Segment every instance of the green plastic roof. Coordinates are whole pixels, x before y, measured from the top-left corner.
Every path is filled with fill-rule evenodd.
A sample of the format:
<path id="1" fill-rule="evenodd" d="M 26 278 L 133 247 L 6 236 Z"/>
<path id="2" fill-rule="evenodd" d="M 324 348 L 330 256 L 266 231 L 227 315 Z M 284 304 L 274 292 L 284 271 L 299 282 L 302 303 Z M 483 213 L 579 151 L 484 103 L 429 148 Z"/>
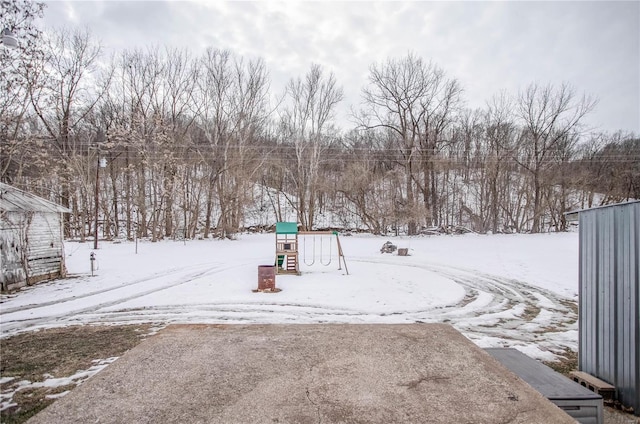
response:
<path id="1" fill-rule="evenodd" d="M 298 232 L 297 223 L 293 222 L 277 222 L 276 225 L 276 233 L 279 234 L 297 234 Z"/>

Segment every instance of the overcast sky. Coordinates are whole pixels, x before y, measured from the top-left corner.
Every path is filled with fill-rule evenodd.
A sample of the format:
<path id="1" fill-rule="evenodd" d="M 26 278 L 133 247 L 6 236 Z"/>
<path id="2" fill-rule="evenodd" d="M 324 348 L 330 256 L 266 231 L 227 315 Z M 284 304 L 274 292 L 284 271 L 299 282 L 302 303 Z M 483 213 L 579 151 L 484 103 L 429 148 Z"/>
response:
<path id="1" fill-rule="evenodd" d="M 404 56 L 409 52 L 432 61 L 461 83 L 469 107 L 482 107 L 491 96 L 503 90 L 514 94 L 532 82 L 560 84 L 568 81 L 578 92 L 594 96 L 600 101 L 587 121 L 588 126 L 608 131 L 624 130 L 640 133 L 640 1 L 471 2 L 385 1 L 310 2 L 127 1 L 48 1 L 44 21 L 46 27 L 86 25 L 110 52 L 128 48 L 149 46 L 154 44 L 187 47 L 197 55 L 209 46 L 230 50 L 247 58 L 262 57 L 270 72 L 273 90 L 281 90 L 287 79 L 304 75 L 314 62 L 335 73 L 338 83 L 344 88 L 345 99 L 339 113 L 346 114 L 351 105 L 357 106 L 370 64 Z"/>

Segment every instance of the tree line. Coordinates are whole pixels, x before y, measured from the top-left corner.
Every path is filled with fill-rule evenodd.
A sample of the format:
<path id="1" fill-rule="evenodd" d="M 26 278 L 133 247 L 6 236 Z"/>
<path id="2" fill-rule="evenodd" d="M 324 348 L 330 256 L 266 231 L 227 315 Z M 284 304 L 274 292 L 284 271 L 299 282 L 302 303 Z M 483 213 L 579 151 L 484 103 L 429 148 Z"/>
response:
<path id="1" fill-rule="evenodd" d="M 306 230 L 325 226 L 362 229 L 382 235 L 391 232 L 417 234 L 435 227 L 463 226 L 477 232 L 524 232 L 565 231 L 568 226 L 563 213 L 573 209 L 640 197 L 640 140 L 637 135 L 597 133 L 583 128 L 584 117 L 596 107 L 596 101 L 567 84 L 557 85 L 533 83 L 516 93 L 501 92 L 488 100 L 483 108 L 467 109 L 461 83 L 436 64 L 411 53 L 371 65 L 359 104 L 352 108 L 350 129 L 337 126 L 337 105 L 344 101 L 343 90 L 333 73 L 314 63 L 304 75 L 291 77 L 282 93 L 272 92 L 268 70 L 262 59 L 247 59 L 229 50 L 210 48 L 200 55 L 169 47 L 126 50 L 106 59 L 100 45 L 87 29 L 59 29 L 44 33 L 33 26 L 32 19 L 43 13 L 41 4 L 29 2 L 3 2 L 2 25 L 10 27 L 22 39 L 19 51 L 2 50 L 0 179 L 66 206 L 73 212 L 66 216 L 65 236 L 83 239 L 95 232 L 97 210 L 101 233 L 107 238 L 228 237 L 257 223 L 268 225 L 278 220 L 296 219 Z"/>

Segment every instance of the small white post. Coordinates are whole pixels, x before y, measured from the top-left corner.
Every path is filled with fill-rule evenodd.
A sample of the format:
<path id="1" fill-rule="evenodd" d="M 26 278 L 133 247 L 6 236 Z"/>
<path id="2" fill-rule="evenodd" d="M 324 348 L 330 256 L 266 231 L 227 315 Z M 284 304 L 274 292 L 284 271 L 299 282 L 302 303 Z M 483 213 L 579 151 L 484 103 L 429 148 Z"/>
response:
<path id="1" fill-rule="evenodd" d="M 91 272 L 91 276 L 94 276 L 95 263 L 96 257 L 95 252 L 91 252 L 90 255 Z"/>

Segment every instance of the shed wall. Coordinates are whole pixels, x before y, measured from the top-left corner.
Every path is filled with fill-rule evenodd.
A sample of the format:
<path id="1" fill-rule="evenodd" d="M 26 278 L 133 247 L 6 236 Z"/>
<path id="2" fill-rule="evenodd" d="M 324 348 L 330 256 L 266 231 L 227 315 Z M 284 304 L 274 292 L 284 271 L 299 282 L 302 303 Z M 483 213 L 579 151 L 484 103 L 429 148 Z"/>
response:
<path id="1" fill-rule="evenodd" d="M 580 255 L 580 283 L 579 366 L 581 370 L 608 382 L 616 387 L 619 400 L 625 405 L 634 407 L 636 414 L 640 414 L 640 312 L 640 263 L 640 202 L 582 211 L 579 215 Z"/>
<path id="2" fill-rule="evenodd" d="M 3 212 L 0 228 L 0 248 L 2 275 L 0 279 L 3 289 L 11 289 L 30 284 L 46 279 L 55 278 L 64 274 L 64 253 L 62 239 L 62 219 L 60 213 L 44 212 Z"/>
<path id="3" fill-rule="evenodd" d="M 23 251 L 23 241 L 24 237 L 21 237 L 20 226 L 19 221 L 13 213 L 3 211 L 0 215 L 0 287 L 5 290 L 12 285 L 26 285 L 25 275 L 21 260 L 21 256 Z"/>

